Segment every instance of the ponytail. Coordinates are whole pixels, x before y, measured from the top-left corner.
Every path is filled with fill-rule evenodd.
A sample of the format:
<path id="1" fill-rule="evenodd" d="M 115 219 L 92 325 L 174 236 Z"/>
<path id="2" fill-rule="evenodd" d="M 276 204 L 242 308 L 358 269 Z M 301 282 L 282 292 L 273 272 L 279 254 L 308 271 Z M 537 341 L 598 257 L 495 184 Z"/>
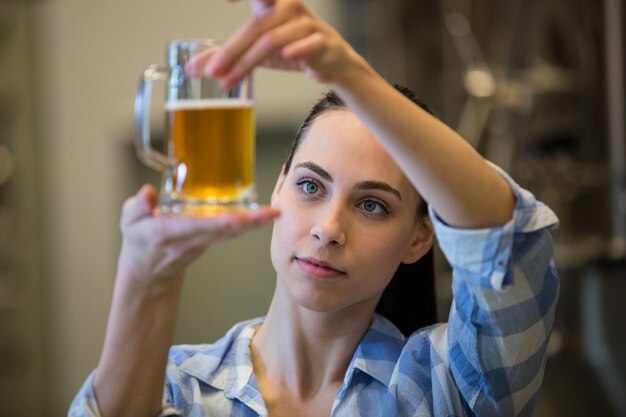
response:
<path id="1" fill-rule="evenodd" d="M 433 249 L 431 248 L 425 255 L 413 264 L 400 264 L 392 279 L 384 291 L 375 311 L 388 319 L 407 337 L 417 330 L 437 322 L 436 309 Z"/>

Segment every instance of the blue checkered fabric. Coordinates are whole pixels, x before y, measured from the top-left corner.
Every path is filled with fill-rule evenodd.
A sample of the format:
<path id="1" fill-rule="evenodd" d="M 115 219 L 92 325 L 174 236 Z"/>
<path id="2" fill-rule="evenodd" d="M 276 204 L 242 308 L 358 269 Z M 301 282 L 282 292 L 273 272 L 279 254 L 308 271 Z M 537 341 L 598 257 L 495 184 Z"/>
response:
<path id="1" fill-rule="evenodd" d="M 549 232 L 558 222 L 554 213 L 529 192 L 521 188 L 505 173 L 494 167 L 511 185 L 517 201 L 512 221 L 502 227 L 478 230 L 457 229 L 446 225 L 430 210 L 439 244 L 453 269 L 453 303 L 447 323 L 430 326 L 406 338 L 386 319 L 376 315 L 354 354 L 332 408 L 331 417 L 427 416 L 531 416 L 545 369 L 547 345 L 553 321 L 559 286 L 556 269 L 552 260 L 552 244 Z M 255 378 L 250 357 L 250 342 L 256 325 L 264 320 L 260 318 L 235 325 L 222 339 L 213 344 L 176 346 L 171 348 L 164 392 L 164 404 L 161 416 L 220 417 L 268 416 Z M 70 407 L 69 417 L 99 416 L 90 375 Z"/>

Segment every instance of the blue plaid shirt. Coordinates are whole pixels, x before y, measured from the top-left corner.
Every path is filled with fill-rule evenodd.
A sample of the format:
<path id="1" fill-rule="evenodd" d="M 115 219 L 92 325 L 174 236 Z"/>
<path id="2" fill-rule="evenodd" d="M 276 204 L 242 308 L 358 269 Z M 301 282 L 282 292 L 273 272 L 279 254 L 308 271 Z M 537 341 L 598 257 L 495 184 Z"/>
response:
<path id="1" fill-rule="evenodd" d="M 453 285 L 454 299 L 447 324 L 437 324 L 418 331 L 407 339 L 386 319 L 376 315 L 354 354 L 332 408 L 331 417 L 427 416 L 531 416 L 546 364 L 546 351 L 558 295 L 558 278 L 552 259 L 552 243 L 548 232 L 558 221 L 554 213 L 496 167 L 511 186 L 516 197 L 516 207 L 512 221 L 502 227 L 477 230 L 462 230 L 447 226 L 430 210 L 439 244 L 453 268 Z M 268 416 L 256 381 L 250 357 L 250 344 L 255 325 L 263 322 L 261 318 L 235 325 L 222 339 L 213 344 L 171 347 L 161 416 L 230 417 Z M 90 376 L 70 407 L 69 417 L 99 416 Z"/>

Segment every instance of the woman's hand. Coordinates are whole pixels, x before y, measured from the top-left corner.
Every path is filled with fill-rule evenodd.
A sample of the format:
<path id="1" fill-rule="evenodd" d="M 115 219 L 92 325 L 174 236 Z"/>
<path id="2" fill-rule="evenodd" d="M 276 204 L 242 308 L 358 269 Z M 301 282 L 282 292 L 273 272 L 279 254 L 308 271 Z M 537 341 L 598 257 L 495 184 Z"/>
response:
<path id="1" fill-rule="evenodd" d="M 213 243 L 232 237 L 270 221 L 278 215 L 278 211 L 270 208 L 263 208 L 240 213 L 229 213 L 206 218 L 188 218 L 153 214 L 157 201 L 157 193 L 153 187 L 146 185 L 135 195 L 125 202 L 120 223 L 123 236 L 123 240 L 118 269 L 118 278 L 127 279 L 126 284 L 136 289 L 160 292 L 169 288 L 169 284 L 182 278 L 184 272 L 191 262 L 198 257 Z"/>
<path id="2" fill-rule="evenodd" d="M 188 218 L 153 214 L 157 204 L 157 193 L 153 187 L 146 185 L 134 196 L 128 199 L 124 205 L 121 221 L 123 239 L 112 303 L 103 351 L 93 382 L 99 408 L 103 416 L 132 416 L 157 415 L 162 405 L 163 385 L 169 347 L 172 343 L 184 272 L 191 262 L 199 256 L 213 243 L 236 235 L 270 221 L 278 215 L 278 210 L 266 208 L 239 213 L 230 213 L 207 218 Z"/>
<path id="3" fill-rule="evenodd" d="M 270 68 L 303 71 L 317 81 L 332 84 L 340 83 L 342 79 L 346 79 L 354 68 L 369 66 L 334 29 L 311 13 L 300 0 L 252 0 L 253 18 L 236 33 L 222 46 L 194 56 L 187 64 L 186 70 L 190 75 L 220 78 L 225 86 L 232 86 L 259 65 Z"/>

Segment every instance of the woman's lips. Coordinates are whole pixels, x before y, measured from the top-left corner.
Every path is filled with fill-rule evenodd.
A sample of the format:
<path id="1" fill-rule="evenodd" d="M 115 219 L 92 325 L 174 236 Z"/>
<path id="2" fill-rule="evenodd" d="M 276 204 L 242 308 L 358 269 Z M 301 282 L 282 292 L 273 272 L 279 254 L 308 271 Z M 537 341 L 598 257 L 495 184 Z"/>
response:
<path id="1" fill-rule="evenodd" d="M 296 257 L 295 260 L 299 267 L 308 275 L 317 277 L 322 278 L 328 278 L 337 277 L 345 274 L 345 272 L 337 269 L 330 264 L 311 257 L 304 258 L 300 258 Z"/>

